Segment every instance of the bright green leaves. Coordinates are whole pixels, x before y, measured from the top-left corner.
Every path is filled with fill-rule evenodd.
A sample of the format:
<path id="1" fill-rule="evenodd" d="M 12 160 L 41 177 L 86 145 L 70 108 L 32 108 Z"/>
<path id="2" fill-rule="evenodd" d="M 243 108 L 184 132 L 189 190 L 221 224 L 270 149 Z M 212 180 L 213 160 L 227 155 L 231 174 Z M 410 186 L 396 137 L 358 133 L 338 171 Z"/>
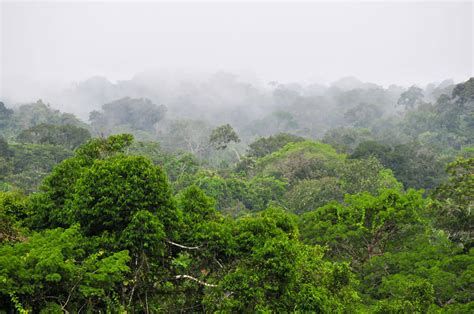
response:
<path id="1" fill-rule="evenodd" d="M 153 166 L 150 161 L 142 157 L 126 156 L 119 156 L 109 159 L 96 161 L 91 168 L 87 169 L 76 183 L 74 197 L 70 205 L 70 211 L 76 218 L 87 235 L 97 235 L 104 231 L 118 233 L 125 229 L 135 213 L 142 210 L 148 211 L 155 214 L 166 226 L 170 227 L 176 219 L 175 215 L 171 212 L 173 205 L 170 188 L 165 175 L 160 168 Z"/>
<path id="2" fill-rule="evenodd" d="M 144 253 L 151 256 L 159 256 L 164 254 L 164 240 L 166 235 L 163 224 L 158 218 L 158 217 L 149 211 L 145 210 L 140 210 L 133 215 L 129 223 L 121 233 L 119 241 L 121 245 L 131 251 Z"/>
<path id="3" fill-rule="evenodd" d="M 434 289 L 430 282 L 414 277 L 400 275 L 396 275 L 389 278 L 384 278 L 381 285 L 380 290 L 384 299 L 376 304 L 373 310 L 376 313 L 396 313 L 400 312 L 421 313 L 427 313 L 434 301 Z"/>
<path id="4" fill-rule="evenodd" d="M 30 308 L 37 312 L 49 301 L 53 299 L 59 303 L 65 309 L 76 311 L 76 309 L 69 307 L 78 300 L 88 300 L 92 301 L 92 297 L 99 297 L 103 300 L 109 298 L 116 284 L 122 281 L 129 269 L 127 265 L 129 259 L 127 251 L 106 254 L 102 253 L 87 255 L 86 250 L 86 239 L 82 237 L 77 226 L 65 230 L 61 229 L 49 230 L 45 232 L 33 234 L 26 241 L 0 247 L 0 293 L 5 295 L 15 293 L 24 307 Z M 91 302 L 90 309 L 94 308 Z"/>
<path id="5" fill-rule="evenodd" d="M 310 141 L 295 143 L 289 143 L 279 150 L 258 160 L 256 164 L 257 172 L 263 175 L 273 176 L 279 179 L 286 180 L 290 183 L 300 179 L 306 179 L 319 178 L 329 176 L 333 173 L 338 161 L 344 160 L 344 156 L 337 154 L 331 146 L 322 143 Z"/>
<path id="6" fill-rule="evenodd" d="M 211 309 L 226 311 L 259 311 L 284 312 L 297 310 L 302 311 L 340 311 L 344 308 L 350 308 L 350 302 L 357 300 L 357 295 L 352 288 L 353 276 L 347 265 L 340 265 L 329 262 L 323 261 L 323 248 L 303 245 L 298 240 L 298 230 L 295 219 L 292 215 L 278 208 L 270 208 L 260 213 L 238 219 L 233 232 L 236 246 L 236 250 L 231 259 L 230 268 L 220 282 L 218 290 L 209 290 L 204 303 Z"/>
<path id="7" fill-rule="evenodd" d="M 420 192 L 409 190 L 406 194 L 395 190 L 386 190 L 376 197 L 367 193 L 353 196 L 346 196 L 345 204 L 329 204 L 301 216 L 300 223 L 302 238 L 305 243 L 325 245 L 329 245 L 330 249 L 329 254 L 340 259 L 349 257 L 354 263 L 359 263 L 376 255 L 383 254 L 386 249 L 392 248 L 401 242 L 403 238 L 415 232 L 424 203 Z"/>
<path id="8" fill-rule="evenodd" d="M 124 274 L 128 273 L 130 269 L 127 265 L 130 259 L 128 251 L 123 250 L 106 257 L 104 257 L 104 252 L 100 251 L 99 253 L 90 255 L 84 262 L 83 264 L 85 268 L 93 270 L 84 274 L 83 279 L 79 287 L 79 291 L 86 297 L 94 296 L 103 298 L 114 289 L 116 284 L 124 280 Z"/>
<path id="9" fill-rule="evenodd" d="M 442 185 L 434 192 L 435 200 L 431 207 L 432 211 L 435 215 L 436 219 L 435 221 L 436 225 L 447 232 L 450 239 L 465 246 L 467 250 L 473 246 L 474 230 L 474 203 L 473 199 L 474 191 L 474 158 L 466 159 L 462 158 L 448 165 L 447 170 L 449 177 L 448 181 Z"/>
<path id="10" fill-rule="evenodd" d="M 125 279 L 127 283 L 121 290 L 121 297 L 130 300 L 139 299 L 153 289 L 153 281 L 163 279 L 167 274 L 167 270 L 159 270 L 159 266 L 167 265 L 166 250 L 166 238 L 175 238 L 181 225 L 181 215 L 176 206 L 167 177 L 161 168 L 152 164 L 149 159 L 139 156 L 127 156 L 120 153 L 130 145 L 133 138 L 129 135 L 118 135 L 103 139 L 94 139 L 79 148 L 76 156 L 59 164 L 45 182 L 42 188 L 43 192 L 34 195 L 30 198 L 33 215 L 26 220 L 30 226 L 40 229 L 46 227 L 80 225 L 79 230 L 89 240 L 86 248 L 88 252 L 104 251 L 108 255 L 115 256 L 111 252 L 129 251 L 132 261 L 129 265 L 134 273 Z M 91 282 L 104 283 L 113 274 L 108 271 L 117 272 L 122 271 L 120 262 L 124 258 L 107 259 L 102 262 L 100 258 L 94 259 L 85 259 L 84 265 L 95 265 L 99 269 L 91 276 L 82 278 Z M 107 295 L 105 287 L 81 286 L 81 290 L 86 297 L 95 297 L 107 302 L 107 307 L 122 303 L 116 296 Z M 59 280 L 53 271 L 48 280 Z M 117 292 L 117 286 L 107 288 Z M 101 270 L 104 263 L 108 264 Z"/>
<path id="11" fill-rule="evenodd" d="M 271 177 L 256 176 L 248 180 L 236 177 L 231 177 L 225 178 L 211 171 L 199 171 L 196 175 L 194 179 L 195 184 L 205 192 L 209 196 L 215 199 L 217 209 L 225 213 L 235 216 L 243 214 L 248 210 L 255 211 L 263 210 L 272 202 L 280 201 L 285 191 L 286 183 Z"/>
<path id="12" fill-rule="evenodd" d="M 20 226 L 19 221 L 25 218 L 27 214 L 28 209 L 28 205 L 27 198 L 18 192 L 0 192 L 0 244 L 4 242 L 14 242 L 20 239 Z"/>
<path id="13" fill-rule="evenodd" d="M 117 135 L 113 135 L 106 138 L 95 138 L 80 147 L 76 151 L 76 157 L 83 159 L 89 163 L 96 159 L 103 159 L 111 156 L 117 153 L 123 152 L 132 144 L 134 137 L 130 134 L 119 134 Z"/>
<path id="14" fill-rule="evenodd" d="M 32 215 L 29 219 L 29 225 L 34 228 L 55 227 L 67 227 L 74 223 L 73 216 L 71 212 L 66 209 L 66 203 L 70 202 L 73 198 L 76 183 L 85 171 L 87 169 L 93 165 L 94 161 L 110 157 L 125 150 L 133 141 L 133 137 L 130 134 L 114 135 L 106 139 L 100 138 L 96 138 L 89 141 L 77 149 L 74 156 L 59 163 L 45 179 L 40 189 L 42 193 L 33 195 L 32 199 L 33 209 Z"/>

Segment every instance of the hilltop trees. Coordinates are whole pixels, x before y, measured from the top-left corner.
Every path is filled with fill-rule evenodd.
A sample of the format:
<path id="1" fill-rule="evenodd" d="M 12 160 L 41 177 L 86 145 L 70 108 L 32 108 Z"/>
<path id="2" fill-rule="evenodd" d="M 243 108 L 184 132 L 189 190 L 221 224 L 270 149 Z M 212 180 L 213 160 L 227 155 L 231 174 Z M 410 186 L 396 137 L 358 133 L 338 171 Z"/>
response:
<path id="1" fill-rule="evenodd" d="M 291 134 L 283 133 L 279 133 L 266 138 L 264 137 L 260 138 L 249 144 L 248 155 L 250 157 L 258 158 L 263 157 L 276 151 L 284 147 L 288 143 L 304 141 L 304 138 L 296 136 Z"/>
<path id="2" fill-rule="evenodd" d="M 72 114 L 66 113 L 62 113 L 58 110 L 51 108 L 49 104 L 45 104 L 42 100 L 39 100 L 35 103 L 21 105 L 18 109 L 14 111 L 13 117 L 13 123 L 17 129 L 27 129 L 41 124 L 64 125 L 84 126 L 84 124 Z"/>
<path id="3" fill-rule="evenodd" d="M 96 134 L 108 135 L 125 131 L 135 131 L 133 130 L 152 132 L 154 129 L 155 124 L 164 118 L 166 111 L 166 107 L 162 105 L 159 106 L 154 104 L 148 99 L 134 99 L 127 97 L 102 105 L 102 112 L 94 111 L 90 113 L 90 118 L 92 130 Z"/>
<path id="4" fill-rule="evenodd" d="M 211 133 L 209 141 L 216 149 L 223 149 L 227 148 L 228 144 L 232 142 L 240 142 L 240 139 L 237 134 L 234 130 L 229 124 L 225 124 L 214 129 Z"/>
<path id="5" fill-rule="evenodd" d="M 72 150 L 84 143 L 91 137 L 90 132 L 86 129 L 72 125 L 57 125 L 41 124 L 22 131 L 17 137 L 17 141 L 21 143 L 46 144 L 59 145 Z"/>
<path id="6" fill-rule="evenodd" d="M 423 91 L 420 87 L 412 86 L 406 91 L 401 94 L 399 99 L 397 102 L 398 105 L 403 106 L 407 109 L 414 109 L 416 105 L 418 105 L 422 100 L 424 96 Z"/>

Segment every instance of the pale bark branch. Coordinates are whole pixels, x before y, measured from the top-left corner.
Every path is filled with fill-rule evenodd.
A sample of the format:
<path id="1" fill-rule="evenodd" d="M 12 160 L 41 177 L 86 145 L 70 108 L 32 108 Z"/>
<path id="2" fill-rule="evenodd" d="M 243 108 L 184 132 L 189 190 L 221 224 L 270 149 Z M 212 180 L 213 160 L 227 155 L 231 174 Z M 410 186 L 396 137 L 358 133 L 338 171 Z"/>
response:
<path id="1" fill-rule="evenodd" d="M 218 287 L 218 285 L 212 284 L 207 283 L 200 280 L 196 278 L 189 275 L 178 275 L 173 278 L 178 279 L 189 279 L 194 281 L 202 285 L 209 287 Z"/>
<path id="2" fill-rule="evenodd" d="M 166 240 L 166 242 L 174 246 L 179 247 L 184 249 L 193 250 L 197 250 L 201 249 L 201 246 L 196 246 L 190 247 L 192 246 L 187 246 L 176 243 L 169 240 Z"/>

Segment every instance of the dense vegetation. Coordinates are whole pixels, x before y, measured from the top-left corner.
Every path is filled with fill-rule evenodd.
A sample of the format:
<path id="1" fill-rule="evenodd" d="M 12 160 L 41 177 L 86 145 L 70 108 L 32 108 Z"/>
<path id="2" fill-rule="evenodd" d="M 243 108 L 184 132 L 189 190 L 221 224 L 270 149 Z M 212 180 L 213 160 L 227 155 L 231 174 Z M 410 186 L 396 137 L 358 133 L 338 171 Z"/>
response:
<path id="1" fill-rule="evenodd" d="M 221 73 L 217 78 L 220 87 L 243 93 L 227 108 L 192 115 L 200 101 L 207 100 L 197 88 L 185 98 L 178 97 L 184 105 L 166 107 L 146 98 L 131 98 L 119 93 L 122 89 L 135 96 L 136 82 L 106 89 L 118 99 L 101 98 L 103 110 L 91 112 L 89 125 L 72 115 L 59 112 L 40 101 L 11 108 L 0 104 L 0 312 L 12 313 L 143 312 L 285 312 L 352 313 L 474 313 L 474 216 L 474 78 L 457 85 L 446 82 L 424 88 L 385 88 L 346 79 L 329 88 L 276 85 L 270 97 Z M 240 102 L 251 103 L 262 99 L 263 112 L 237 111 Z M 206 85 L 216 96 L 216 102 L 224 96 Z M 154 97 L 149 90 L 139 87 L 145 96 Z M 68 93 L 82 94 L 81 87 Z"/>

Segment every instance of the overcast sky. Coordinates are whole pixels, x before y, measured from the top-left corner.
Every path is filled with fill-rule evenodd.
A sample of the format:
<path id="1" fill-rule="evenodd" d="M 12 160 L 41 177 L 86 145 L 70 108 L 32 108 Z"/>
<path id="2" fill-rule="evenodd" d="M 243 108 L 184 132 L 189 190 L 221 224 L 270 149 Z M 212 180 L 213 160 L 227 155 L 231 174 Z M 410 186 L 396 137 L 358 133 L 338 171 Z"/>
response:
<path id="1" fill-rule="evenodd" d="M 6 97 L 21 90 L 46 87 L 55 82 L 68 82 L 82 80 L 94 75 L 101 75 L 113 80 L 129 79 L 137 72 L 154 68 L 176 68 L 209 71 L 225 70 L 239 72 L 252 72 L 264 80 L 329 82 L 344 76 L 356 76 L 362 80 L 387 85 L 391 83 L 406 84 L 423 83 L 451 78 L 458 82 L 473 75 L 473 10 L 471 1 L 460 2 L 383 3 L 379 2 L 323 3 L 179 3 L 67 3 L 55 2 L 51 3 L 1 2 L 1 96 Z"/>

